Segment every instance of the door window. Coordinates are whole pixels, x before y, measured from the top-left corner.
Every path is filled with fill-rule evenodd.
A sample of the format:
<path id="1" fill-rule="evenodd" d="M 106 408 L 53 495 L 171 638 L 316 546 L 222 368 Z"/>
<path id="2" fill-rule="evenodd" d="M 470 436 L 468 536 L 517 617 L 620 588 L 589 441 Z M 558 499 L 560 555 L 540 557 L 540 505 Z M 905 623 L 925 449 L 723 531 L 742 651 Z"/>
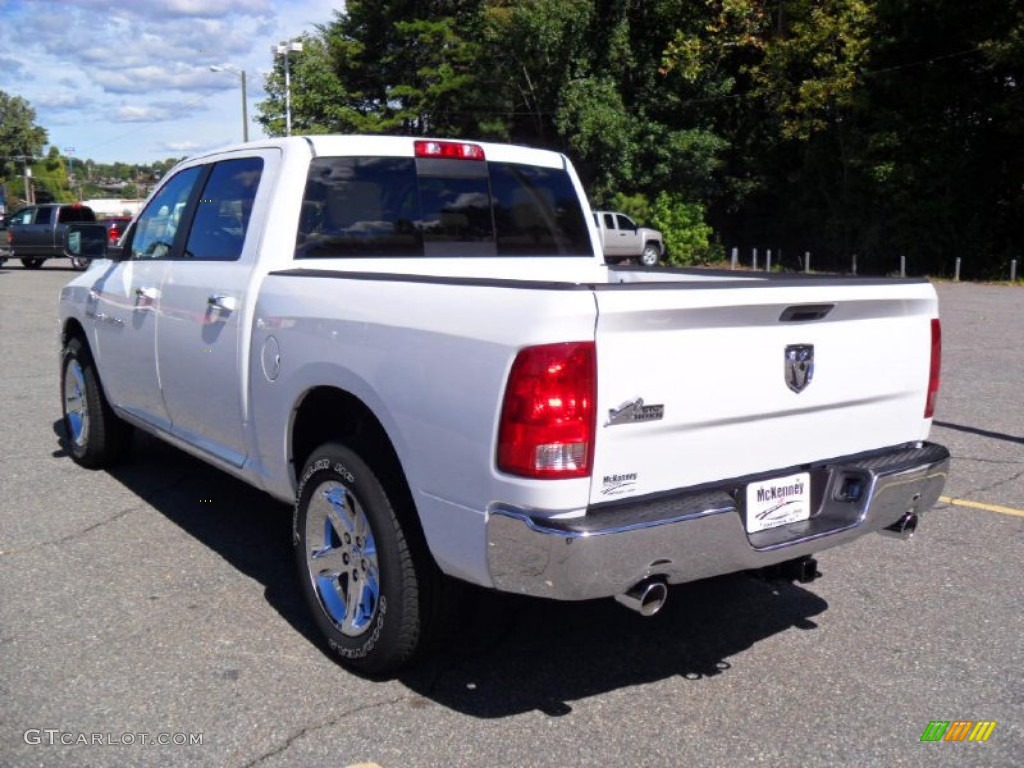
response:
<path id="1" fill-rule="evenodd" d="M 130 259 L 143 260 L 167 258 L 171 252 L 181 219 L 194 187 L 202 172 L 202 167 L 198 166 L 183 170 L 170 180 L 166 184 L 149 203 L 135 225 L 130 245 Z"/>
<path id="2" fill-rule="evenodd" d="M 34 214 L 37 209 L 31 208 L 27 208 L 12 215 L 8 224 L 26 225 L 32 223 Z"/>
<path id="3" fill-rule="evenodd" d="M 184 257 L 200 260 L 232 261 L 240 258 L 251 214 L 263 167 L 263 160 L 258 157 L 248 157 L 219 162 L 213 167 L 200 197 L 184 253 Z"/>
<path id="4" fill-rule="evenodd" d="M 42 207 L 37 209 L 32 223 L 38 225 L 46 225 L 50 223 L 52 219 L 53 207 Z"/>
<path id="5" fill-rule="evenodd" d="M 618 213 L 616 216 L 618 223 L 618 227 L 619 229 L 636 231 L 637 225 L 628 217 Z"/>

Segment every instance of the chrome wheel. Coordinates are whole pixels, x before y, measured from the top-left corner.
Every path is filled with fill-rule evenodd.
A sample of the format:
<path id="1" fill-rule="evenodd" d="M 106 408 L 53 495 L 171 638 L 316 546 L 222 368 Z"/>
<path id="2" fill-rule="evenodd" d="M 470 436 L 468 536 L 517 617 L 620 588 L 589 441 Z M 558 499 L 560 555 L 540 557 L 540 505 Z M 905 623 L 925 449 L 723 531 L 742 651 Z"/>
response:
<path id="1" fill-rule="evenodd" d="M 658 263 L 660 256 L 660 251 L 656 245 L 652 244 L 646 244 L 643 250 L 640 261 L 645 266 L 653 266 Z"/>
<path id="2" fill-rule="evenodd" d="M 68 436 L 77 447 L 84 447 L 87 439 L 89 424 L 89 415 L 86 397 L 86 385 L 84 373 L 78 359 L 72 358 L 67 361 L 64 380 L 64 408 L 68 431 Z"/>
<path id="3" fill-rule="evenodd" d="M 344 635 L 351 637 L 362 635 L 371 624 L 377 612 L 380 599 L 379 569 L 376 543 L 366 515 L 358 499 L 340 482 L 328 481 L 316 488 L 310 499 L 305 529 L 306 565 L 313 589 L 324 611 L 338 630 Z"/>

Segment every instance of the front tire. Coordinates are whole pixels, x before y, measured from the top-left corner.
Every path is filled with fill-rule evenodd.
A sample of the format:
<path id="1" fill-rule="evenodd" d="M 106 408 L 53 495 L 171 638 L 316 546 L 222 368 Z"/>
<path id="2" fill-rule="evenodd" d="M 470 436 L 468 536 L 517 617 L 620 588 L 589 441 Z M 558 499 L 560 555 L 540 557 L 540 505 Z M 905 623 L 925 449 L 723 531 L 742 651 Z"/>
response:
<path id="1" fill-rule="evenodd" d="M 130 441 L 131 427 L 115 415 L 103 392 L 95 365 L 87 346 L 78 338 L 73 337 L 68 341 L 62 356 L 61 381 L 62 405 L 67 451 L 74 461 L 84 467 L 94 469 L 112 465 L 122 456 Z"/>
<path id="2" fill-rule="evenodd" d="M 293 541 L 302 592 L 314 619 L 332 651 L 340 657 L 342 663 L 362 673 L 378 676 L 393 673 L 411 659 L 424 639 L 432 564 L 425 553 L 416 554 L 384 486 L 366 462 L 347 446 L 329 442 L 312 453 L 302 474 L 293 520 Z"/>
<path id="3" fill-rule="evenodd" d="M 661 256 L 661 251 L 657 244 L 652 242 L 645 245 L 640 258 L 640 263 L 645 266 L 651 267 L 657 265 Z"/>
<path id="4" fill-rule="evenodd" d="M 39 258 L 22 258 L 21 263 L 25 269 L 38 269 L 43 266 L 45 259 Z"/>

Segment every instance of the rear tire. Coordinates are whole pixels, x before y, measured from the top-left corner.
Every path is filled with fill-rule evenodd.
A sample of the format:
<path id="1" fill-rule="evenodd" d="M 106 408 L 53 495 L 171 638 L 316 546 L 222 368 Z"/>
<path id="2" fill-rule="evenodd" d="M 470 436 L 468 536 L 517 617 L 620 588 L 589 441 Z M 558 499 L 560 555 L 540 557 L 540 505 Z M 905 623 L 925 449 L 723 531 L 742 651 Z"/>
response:
<path id="1" fill-rule="evenodd" d="M 393 504 L 400 503 L 401 493 L 389 495 L 377 475 L 355 451 L 340 443 L 326 443 L 312 452 L 302 473 L 293 520 L 293 541 L 301 589 L 312 616 L 332 652 L 345 665 L 361 673 L 377 676 L 392 674 L 412 659 L 432 627 L 431 609 L 439 597 L 439 570 L 402 524 Z"/>
<path id="2" fill-rule="evenodd" d="M 105 396 L 92 358 L 87 346 L 78 338 L 72 337 L 67 343 L 62 356 L 61 381 L 62 405 L 67 451 L 74 461 L 82 466 L 93 469 L 113 465 L 123 455 L 131 440 L 131 427 L 115 415 Z"/>
<path id="3" fill-rule="evenodd" d="M 43 266 L 45 259 L 39 258 L 22 258 L 21 263 L 25 269 L 38 269 Z"/>

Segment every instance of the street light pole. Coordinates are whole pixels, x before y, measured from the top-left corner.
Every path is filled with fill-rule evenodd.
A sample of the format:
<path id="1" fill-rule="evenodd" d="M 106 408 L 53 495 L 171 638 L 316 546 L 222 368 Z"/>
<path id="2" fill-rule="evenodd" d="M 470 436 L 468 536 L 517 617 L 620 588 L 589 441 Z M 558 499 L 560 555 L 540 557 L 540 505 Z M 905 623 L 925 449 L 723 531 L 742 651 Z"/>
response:
<path id="1" fill-rule="evenodd" d="M 273 54 L 277 56 L 283 56 L 284 60 L 285 84 L 286 122 L 286 136 L 291 136 L 292 125 L 291 112 L 290 75 L 289 52 L 301 52 L 303 49 L 303 43 L 298 38 L 287 41 L 283 41 L 279 44 L 271 48 Z"/>
<path id="2" fill-rule="evenodd" d="M 249 124 L 247 112 L 247 97 L 246 74 L 245 70 L 234 67 L 230 65 L 211 65 L 210 70 L 216 72 L 226 71 L 240 75 L 242 103 L 243 137 L 244 142 L 249 142 Z"/>
<path id="3" fill-rule="evenodd" d="M 246 73 L 244 69 L 240 70 L 241 82 L 242 104 L 243 126 L 243 141 L 247 143 L 249 140 L 249 129 L 247 111 L 247 98 L 246 77 Z"/>
<path id="4" fill-rule="evenodd" d="M 75 151 L 75 147 L 65 147 L 64 150 L 67 155 L 68 161 L 68 183 L 71 191 L 74 197 L 74 183 L 73 160 L 72 155 Z"/>
<path id="5" fill-rule="evenodd" d="M 31 205 L 35 203 L 35 198 L 31 183 L 32 175 L 30 164 L 31 157 L 22 155 L 15 158 L 23 161 L 24 167 L 24 195 L 26 204 Z"/>

